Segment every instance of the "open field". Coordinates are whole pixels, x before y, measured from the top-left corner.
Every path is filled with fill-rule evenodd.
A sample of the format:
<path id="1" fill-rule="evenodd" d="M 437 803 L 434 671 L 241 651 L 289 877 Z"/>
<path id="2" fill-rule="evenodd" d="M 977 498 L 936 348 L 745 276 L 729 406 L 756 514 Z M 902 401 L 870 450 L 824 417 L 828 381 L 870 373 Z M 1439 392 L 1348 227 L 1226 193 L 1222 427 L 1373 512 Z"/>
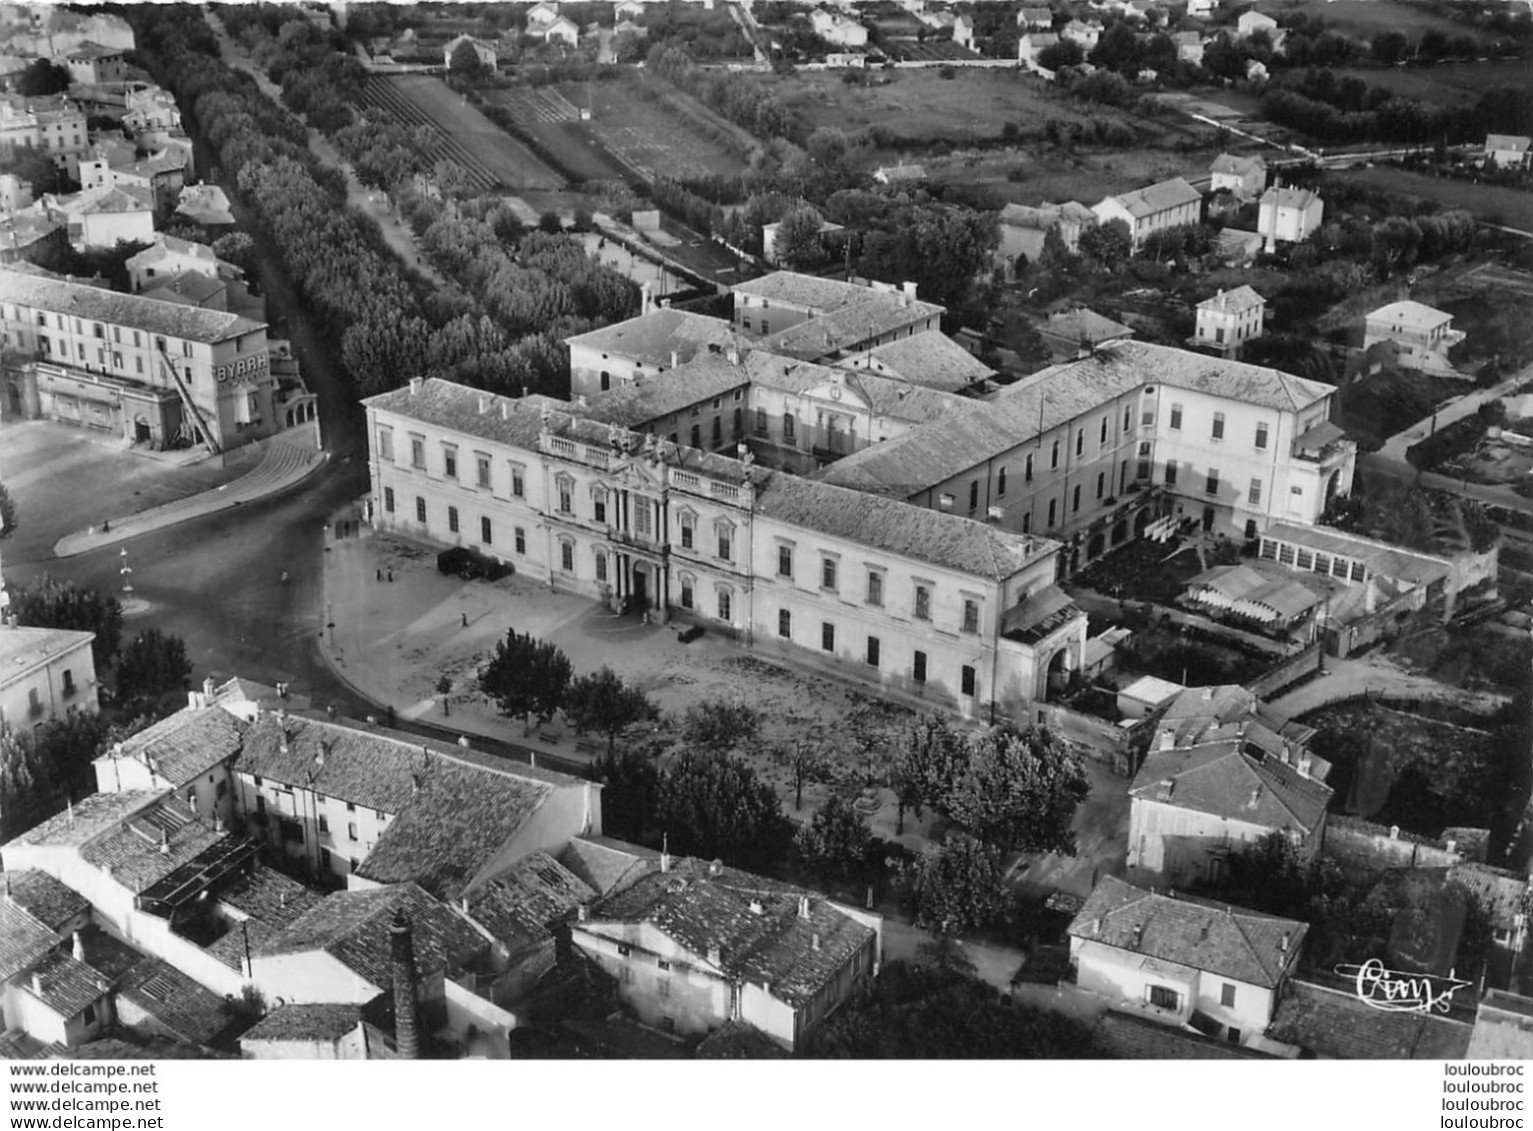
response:
<path id="1" fill-rule="evenodd" d="M 564 179 L 522 144 L 483 115 L 436 77 L 422 74 L 369 79 L 366 97 L 410 125 L 427 124 L 443 139 L 439 154 L 464 166 L 472 177 L 476 172 L 514 190 L 554 189 L 562 185 Z"/>
<path id="2" fill-rule="evenodd" d="M 1300 0 L 1262 9 L 1275 17 L 1294 11 L 1301 11 L 1311 17 L 1320 16 L 1329 30 L 1367 41 L 1382 31 L 1398 30 L 1414 41 L 1426 30 L 1437 29 L 1450 37 L 1467 35 L 1480 40 L 1495 40 L 1494 36 L 1487 35 L 1467 22 L 1457 22 L 1431 12 L 1421 5 L 1399 0 Z"/>
<path id="3" fill-rule="evenodd" d="M 1086 154 L 1075 158 L 1053 153 L 1040 155 L 1020 149 L 957 152 L 945 158 L 923 160 L 932 179 L 982 190 L 998 202 L 1037 205 L 1045 201 L 1078 200 L 1091 205 L 1107 196 L 1180 175 L 1190 175 L 1189 170 L 1206 169 L 1219 150 L 1210 150 L 1205 154 L 1189 155 L 1151 149 L 1138 149 Z"/>
<path id="4" fill-rule="evenodd" d="M 647 178 L 662 176 L 680 179 L 698 178 L 711 174 L 735 174 L 743 171 L 746 163 L 728 146 L 711 137 L 657 99 L 646 98 L 636 82 L 623 80 L 592 85 L 593 115 L 592 127 L 603 145 Z M 668 92 L 668 97 L 681 98 L 679 92 Z"/>
<path id="5" fill-rule="evenodd" d="M 1533 193 L 1511 188 L 1415 172 L 1397 168 L 1380 166 L 1331 171 L 1326 176 L 1353 181 L 1385 191 L 1436 201 L 1446 208 L 1466 209 L 1480 220 L 1533 232 Z"/>
<path id="6" fill-rule="evenodd" d="M 1400 96 L 1447 105 L 1472 105 L 1486 90 L 1501 86 L 1526 86 L 1533 71 L 1528 62 L 1517 60 L 1488 60 L 1481 62 L 1444 64 L 1431 67 L 1360 67 L 1332 68 L 1337 79 L 1355 77 L 1372 86 L 1385 87 Z"/>
<path id="7" fill-rule="evenodd" d="M 936 69 L 880 71 L 876 78 L 890 80 L 887 85 L 854 86 L 845 84 L 836 72 L 803 72 L 788 76 L 760 76 L 759 81 L 770 88 L 798 117 L 804 136 L 823 125 L 852 131 L 865 126 L 882 126 L 912 142 L 947 141 L 958 147 L 978 139 L 994 139 L 1004 122 L 1015 121 L 1025 130 L 1035 130 L 1049 117 L 1083 122 L 1093 116 L 1117 116 L 1119 112 L 1105 106 L 1090 108 L 1051 96 L 1040 80 L 1011 70 L 961 70 L 954 79 L 943 80 Z"/>
<path id="8" fill-rule="evenodd" d="M 483 96 L 488 103 L 508 110 L 514 117 L 519 129 L 530 135 L 543 150 L 556 155 L 561 168 L 574 182 L 623 179 L 625 169 L 600 147 L 594 138 L 590 122 L 580 122 L 578 107 L 561 93 L 552 89 L 517 88 L 484 91 Z"/>

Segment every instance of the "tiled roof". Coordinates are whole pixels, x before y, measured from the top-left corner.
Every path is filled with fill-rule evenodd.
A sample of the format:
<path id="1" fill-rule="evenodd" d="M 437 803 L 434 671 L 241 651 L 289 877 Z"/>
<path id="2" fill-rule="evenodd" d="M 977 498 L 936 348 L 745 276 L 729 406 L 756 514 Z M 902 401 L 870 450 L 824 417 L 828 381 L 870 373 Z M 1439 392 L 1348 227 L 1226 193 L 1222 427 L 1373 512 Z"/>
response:
<path id="1" fill-rule="evenodd" d="M 1452 315 L 1412 300 L 1402 300 L 1381 307 L 1367 314 L 1367 320 L 1391 323 L 1402 323 L 1407 329 L 1427 330 L 1451 321 Z"/>
<path id="2" fill-rule="evenodd" d="M 240 921 L 236 929 L 231 929 L 207 947 L 209 953 L 231 968 L 242 971 L 247 948 L 252 952 L 258 951 L 262 944 L 321 903 L 324 896 L 276 870 L 257 864 L 251 871 L 242 873 L 230 883 L 219 887 L 215 894 L 218 904 L 234 912 Z"/>
<path id="3" fill-rule="evenodd" d="M 239 1017 L 224 998 L 210 991 L 175 967 L 157 958 L 147 956 L 116 986 L 119 997 L 129 1001 L 178 1038 L 196 1044 L 205 1045 L 213 1043 L 239 1023 Z"/>
<path id="4" fill-rule="evenodd" d="M 901 379 L 917 385 L 952 392 L 992 376 L 995 372 L 940 331 L 927 331 L 883 345 L 873 350 L 870 356 L 880 362 Z"/>
<path id="5" fill-rule="evenodd" d="M 1274 370 L 1145 342 L 1121 341 L 1097 348 L 1095 354 L 1046 369 L 961 413 L 952 415 L 906 435 L 872 446 L 831 464 L 818 479 L 905 499 L 958 475 L 1142 386 L 1160 383 L 1264 407 L 1295 411 L 1333 393 L 1334 388 Z"/>
<path id="6" fill-rule="evenodd" d="M 72 1018 L 110 992 L 110 985 L 96 970 L 72 957 L 68 950 L 58 949 L 45 956 L 22 975 L 18 981 L 28 992 L 64 1018 Z"/>
<path id="7" fill-rule="evenodd" d="M 864 294 L 862 301 L 844 305 L 793 325 L 762 339 L 761 347 L 771 352 L 808 360 L 815 360 L 907 326 L 919 320 L 941 316 L 944 307 L 908 298 L 904 293 L 858 288 Z"/>
<path id="8" fill-rule="evenodd" d="M 1132 328 L 1101 315 L 1084 306 L 1068 311 L 1060 312 L 1050 316 L 1044 326 L 1044 332 L 1063 338 L 1073 343 L 1080 342 L 1095 344 L 1132 336 L 1134 332 Z"/>
<path id="9" fill-rule="evenodd" d="M 150 807 L 151 803 L 162 795 L 160 791 L 144 790 L 105 794 L 91 794 L 41 824 L 13 839 L 12 844 L 38 846 L 80 846 L 114 827 L 130 815 Z"/>
<path id="10" fill-rule="evenodd" d="M 1201 194 L 1180 176 L 1147 187 L 1107 198 L 1115 201 L 1136 218 L 1142 219 L 1170 209 L 1201 201 Z"/>
<path id="11" fill-rule="evenodd" d="M 1221 291 L 1197 304 L 1197 309 L 1215 311 L 1222 313 L 1238 313 L 1258 307 L 1266 306 L 1266 299 L 1247 284 L 1233 290 Z"/>
<path id="12" fill-rule="evenodd" d="M 732 287 L 733 293 L 750 295 L 773 302 L 805 307 L 818 313 L 824 313 L 865 302 L 873 295 L 879 293 L 869 287 L 841 280 L 829 279 L 787 271 L 777 271 Z"/>
<path id="13" fill-rule="evenodd" d="M 933 388 L 923 387 L 924 383 L 883 376 L 865 369 L 848 369 L 817 364 L 756 350 L 745 355 L 743 364 L 750 377 L 752 385 L 798 395 L 838 385 L 848 387 L 867 404 L 873 414 L 913 422 L 923 422 L 950 410 L 970 407 L 973 401 Z"/>
<path id="14" fill-rule="evenodd" d="M 1068 929 L 1071 936 L 1268 988 L 1276 987 L 1295 962 L 1307 925 L 1301 922 L 1145 891 L 1110 876 L 1100 881 Z"/>
<path id="15" fill-rule="evenodd" d="M 41 1058 L 48 1046 L 23 1032 L 16 1030 L 0 1033 L 0 1060 L 28 1060 Z"/>
<path id="16" fill-rule="evenodd" d="M 558 856 L 558 861 L 601 896 L 606 896 L 625 887 L 648 871 L 651 866 L 658 866 L 660 854 L 650 849 L 603 837 L 577 837 L 571 839 Z"/>
<path id="17" fill-rule="evenodd" d="M 182 786 L 231 758 L 238 752 L 243 734 L 249 725 L 219 707 L 186 707 L 125 740 L 120 746 L 119 756 L 142 761 L 173 787 Z"/>
<path id="18" fill-rule="evenodd" d="M 528 855 L 507 873 L 477 887 L 466 898 L 466 914 L 499 940 L 515 946 L 531 944 L 550 938 L 550 926 L 569 917 L 579 905 L 593 899 L 598 892 L 547 852 L 539 850 Z"/>
<path id="19" fill-rule="evenodd" d="M 8 901 L 23 909 L 51 931 L 56 931 L 91 906 L 85 897 L 61 881 L 42 871 L 33 869 L 24 871 L 4 874 L 4 891 Z"/>
<path id="20" fill-rule="evenodd" d="M 356 1029 L 361 1019 L 361 1007 L 355 1005 L 335 1004 L 302 1005 L 289 1004 L 278 1007 L 240 1037 L 241 1043 L 260 1041 L 282 1042 L 289 1041 L 335 1041 Z"/>
<path id="21" fill-rule="evenodd" d="M 57 940 L 56 933 L 28 911 L 9 900 L 0 900 L 0 983 L 7 981 L 18 972 L 31 966 L 52 949 Z"/>
<path id="22" fill-rule="evenodd" d="M 1274 206 L 1280 209 L 1290 209 L 1305 210 L 1313 203 L 1319 200 L 1318 194 L 1311 190 L 1284 186 L 1273 186 L 1266 190 L 1259 201 L 1262 206 Z"/>
<path id="23" fill-rule="evenodd" d="M 907 504 L 902 501 L 771 471 L 756 495 L 757 513 L 792 525 L 972 575 L 998 581 L 1011 577 L 1058 547 L 1054 541 L 1011 533 L 968 518 Z"/>
<path id="24" fill-rule="evenodd" d="M 1270 1055 L 1226 1041 L 1215 1040 L 1152 1020 L 1110 1010 L 1099 1019 L 1093 1034 L 1093 1041 L 1098 1051 L 1115 1059 L 1164 1060 L 1271 1060 Z"/>
<path id="25" fill-rule="evenodd" d="M 1523 1060 L 1533 1058 L 1533 999 L 1506 991 L 1491 989 L 1480 1001 L 1470 1043 L 1465 1053 L 1466 1059 Z"/>
<path id="26" fill-rule="evenodd" d="M 152 195 L 148 190 L 131 185 L 119 185 L 113 184 L 85 191 L 68 201 L 61 201 L 66 211 L 72 214 L 116 214 L 133 212 L 152 211 L 154 206 Z"/>
<path id="27" fill-rule="evenodd" d="M 106 47 L 86 40 L 76 48 L 67 53 L 66 58 L 73 61 L 78 60 L 85 61 L 122 56 L 123 52 L 118 49 Z"/>
<path id="28" fill-rule="evenodd" d="M 84 861 L 106 872 L 115 881 L 131 891 L 140 892 L 222 842 L 239 840 L 234 834 L 217 830 L 203 824 L 186 804 L 173 796 L 167 795 L 154 805 L 131 816 L 82 847 L 80 854 Z"/>
<path id="29" fill-rule="evenodd" d="M 1462 1060 L 1472 1038 L 1472 1026 L 1459 1020 L 1430 1013 L 1382 1011 L 1359 1000 L 1352 989 L 1333 989 L 1301 980 L 1291 980 L 1280 997 L 1266 1036 L 1307 1050 L 1321 1057 L 1335 1059 Z"/>
<path id="30" fill-rule="evenodd" d="M 668 367 L 688 361 L 711 346 L 726 349 L 739 346 L 744 340 L 727 320 L 671 308 L 661 308 L 633 318 L 566 339 L 567 344 L 580 346 L 640 362 L 647 366 Z M 672 360 L 673 353 L 679 355 L 676 361 Z"/>
<path id="31" fill-rule="evenodd" d="M 1290 619 L 1298 616 L 1320 604 L 1320 598 L 1292 578 L 1270 578 L 1248 566 L 1236 565 L 1214 567 L 1192 578 L 1184 589 L 1190 597 L 1196 598 L 1204 591 L 1211 591 L 1230 602 L 1260 606 L 1270 611 L 1275 618 Z"/>
<path id="32" fill-rule="evenodd" d="M 1320 825 L 1333 791 L 1321 782 L 1302 775 L 1294 767 L 1272 757 L 1256 757 L 1244 751 L 1244 735 L 1237 724 L 1216 738 L 1207 734 L 1195 745 L 1149 750 L 1131 786 L 1130 797 L 1154 801 L 1174 807 L 1239 820 L 1277 830 L 1292 829 L 1307 834 Z"/>
<path id="33" fill-rule="evenodd" d="M 710 951 L 718 949 L 718 969 L 733 980 L 769 986 L 775 997 L 795 1005 L 808 1000 L 844 968 L 852 956 L 876 934 L 873 929 L 842 912 L 818 895 L 732 869 L 722 869 L 713 875 L 711 866 L 699 860 L 681 859 L 667 872 L 654 872 L 592 908 L 588 923 L 577 929 L 596 928 L 601 922 L 648 923 L 696 956 L 697 963 L 711 963 Z M 808 899 L 808 917 L 801 915 L 801 902 Z"/>
<path id="34" fill-rule="evenodd" d="M 1002 634 L 1006 638 L 1032 644 L 1039 643 L 1065 625 L 1085 616 L 1084 612 L 1074 604 L 1069 595 L 1057 586 L 1048 585 L 1033 593 L 1003 615 Z"/>
<path id="35" fill-rule="evenodd" d="M 126 260 L 129 269 L 147 266 L 160 261 L 171 255 L 190 257 L 214 264 L 219 262 L 211 248 L 207 245 L 163 234 L 158 235 L 154 244 Z"/>
<path id="36" fill-rule="evenodd" d="M 730 1020 L 708 1034 L 697 1046 L 695 1054 L 698 1059 L 732 1059 L 755 1060 L 786 1059 L 792 1054 L 759 1029 L 745 1021 Z"/>
<path id="37" fill-rule="evenodd" d="M 260 957 L 323 951 L 382 992 L 392 989 L 390 929 L 396 911 L 403 910 L 411 926 L 417 970 L 423 976 L 454 968 L 484 948 L 485 939 L 447 906 L 431 897 L 414 883 L 334 893 L 260 947 Z"/>
<path id="38" fill-rule="evenodd" d="M 192 270 L 187 270 L 155 279 L 140 292 L 145 297 L 167 302 L 173 302 L 199 306 L 226 290 L 227 283 L 219 277 Z"/>
<path id="39" fill-rule="evenodd" d="M 13 677 L 29 674 L 34 668 L 61 653 L 89 644 L 94 638 L 94 633 L 51 628 L 23 627 L 0 628 L 0 686 L 7 685 Z"/>
<path id="40" fill-rule="evenodd" d="M 5 271 L 0 273 L 0 300 L 90 320 L 132 327 L 151 333 L 206 343 L 217 343 L 264 328 L 266 324 L 229 313 L 185 306 L 106 290 L 86 285 Z"/>
<path id="41" fill-rule="evenodd" d="M 1525 914 L 1530 879 L 1526 874 L 1473 862 L 1467 862 L 1451 867 L 1447 873 L 1447 880 L 1473 893 L 1481 907 L 1487 912 L 1493 925 L 1500 929 L 1511 929 L 1519 916 Z"/>
<path id="42" fill-rule="evenodd" d="M 627 427 L 637 427 L 653 422 L 697 403 L 719 397 L 746 386 L 750 379 L 743 366 L 722 354 L 703 353 L 684 364 L 663 373 L 649 374 L 592 397 L 588 406 L 590 418 L 595 421 L 615 423 Z"/>
<path id="43" fill-rule="evenodd" d="M 1223 152 L 1212 164 L 1211 169 L 1212 174 L 1224 174 L 1241 176 L 1258 169 L 1265 171 L 1266 162 L 1260 156 L 1238 156 Z M 1198 43 L 1200 39 L 1197 32 L 1188 32 L 1174 37 L 1180 42 Z"/>

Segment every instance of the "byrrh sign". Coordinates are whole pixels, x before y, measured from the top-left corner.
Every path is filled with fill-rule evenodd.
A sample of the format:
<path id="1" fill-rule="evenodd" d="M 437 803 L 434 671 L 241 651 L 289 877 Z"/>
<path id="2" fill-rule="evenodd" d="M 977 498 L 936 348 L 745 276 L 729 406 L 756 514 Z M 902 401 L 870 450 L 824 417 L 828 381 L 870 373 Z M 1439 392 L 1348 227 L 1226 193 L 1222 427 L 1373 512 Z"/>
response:
<path id="1" fill-rule="evenodd" d="M 252 378 L 269 370 L 269 360 L 268 353 L 264 351 L 253 356 L 242 358 L 230 365 L 222 365 L 215 368 L 216 381 L 223 383 L 232 380 L 242 380 Z"/>

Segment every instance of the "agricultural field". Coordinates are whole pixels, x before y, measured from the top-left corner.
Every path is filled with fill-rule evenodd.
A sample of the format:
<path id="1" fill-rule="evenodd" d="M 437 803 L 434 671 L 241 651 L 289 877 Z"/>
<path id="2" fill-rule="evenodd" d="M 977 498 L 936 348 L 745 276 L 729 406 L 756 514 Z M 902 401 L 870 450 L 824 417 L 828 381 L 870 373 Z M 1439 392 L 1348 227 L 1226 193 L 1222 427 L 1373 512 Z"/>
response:
<path id="1" fill-rule="evenodd" d="M 987 69 L 959 70 L 953 79 L 941 79 L 938 69 L 910 69 L 874 72 L 870 86 L 845 84 L 838 72 L 802 72 L 787 76 L 759 76 L 759 81 L 773 91 L 796 116 L 804 137 L 821 125 L 849 130 L 879 125 L 916 144 L 943 140 L 957 147 L 978 140 L 994 140 L 1004 122 L 1015 121 L 1026 131 L 1036 130 L 1048 118 L 1085 122 L 1094 116 L 1113 116 L 1119 112 L 1106 107 L 1087 107 L 1051 95 L 1039 80 L 1011 70 Z"/>
<path id="2" fill-rule="evenodd" d="M 1328 176 L 1349 180 L 1386 191 L 1438 202 L 1446 209 L 1465 209 L 1482 221 L 1533 232 L 1533 193 L 1513 188 L 1433 175 L 1392 167 L 1378 167 L 1332 171 Z"/>
<path id="3" fill-rule="evenodd" d="M 440 139 L 436 154 L 462 166 L 472 182 L 483 189 L 495 183 L 516 191 L 555 189 L 563 185 L 563 178 L 523 145 L 490 120 L 436 77 L 421 74 L 370 78 L 366 90 L 367 102 L 382 107 L 409 126 L 428 125 Z"/>
<path id="4" fill-rule="evenodd" d="M 1426 31 L 1436 29 L 1450 37 L 1466 35 L 1481 40 L 1495 40 L 1495 36 L 1486 34 L 1467 22 L 1458 22 L 1429 11 L 1425 6 L 1400 0 L 1300 0 L 1262 9 L 1275 17 L 1294 11 L 1301 11 L 1309 17 L 1321 17 L 1328 29 L 1362 40 L 1371 40 L 1374 35 L 1386 31 L 1400 31 L 1413 41 Z"/>
<path id="5" fill-rule="evenodd" d="M 1071 200 L 1092 204 L 1107 196 L 1176 176 L 1195 177 L 1206 170 L 1219 151 L 1215 148 L 1190 154 L 1151 149 L 1132 149 L 1071 155 L 1060 152 L 1042 153 L 1020 148 L 1004 150 L 961 151 L 942 158 L 926 158 L 922 161 L 934 181 L 961 185 L 993 201 L 996 207 L 1010 203 L 1030 205 Z"/>
<path id="6" fill-rule="evenodd" d="M 716 174 L 732 175 L 742 172 L 747 164 L 738 152 L 741 146 L 709 135 L 709 130 L 729 131 L 725 136 L 739 136 L 738 131 L 727 123 L 701 123 L 663 103 L 659 98 L 648 98 L 637 80 L 626 79 L 594 84 L 592 88 L 593 129 L 602 144 L 626 164 L 638 170 L 647 180 L 657 176 L 686 179 Z M 668 89 L 664 96 L 682 105 L 686 96 Z M 758 144 L 750 138 L 749 146 Z M 707 114 L 699 107 L 696 113 Z"/>
<path id="7" fill-rule="evenodd" d="M 558 89 L 517 87 L 484 91 L 482 97 L 492 105 L 511 112 L 519 129 L 532 137 L 544 151 L 555 154 L 564 172 L 575 182 L 623 179 L 627 171 L 594 141 L 591 123 L 580 121 L 579 109 L 585 105 L 585 86 L 576 86 L 567 93 Z M 579 107 L 571 98 L 580 99 Z"/>
<path id="8" fill-rule="evenodd" d="M 1473 105 L 1486 90 L 1501 86 L 1525 86 L 1529 81 L 1530 63 L 1519 60 L 1487 60 L 1482 62 L 1441 64 L 1429 67 L 1360 67 L 1332 68 L 1337 79 L 1354 77 L 1370 85 L 1387 88 L 1399 96 L 1446 105 Z"/>

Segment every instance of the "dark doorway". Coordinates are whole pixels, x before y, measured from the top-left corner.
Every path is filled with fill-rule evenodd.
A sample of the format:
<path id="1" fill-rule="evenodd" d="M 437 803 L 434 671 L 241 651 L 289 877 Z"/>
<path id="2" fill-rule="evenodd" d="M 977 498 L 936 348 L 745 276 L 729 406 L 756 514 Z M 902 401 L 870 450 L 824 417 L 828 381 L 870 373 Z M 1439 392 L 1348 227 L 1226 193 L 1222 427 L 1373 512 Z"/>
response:
<path id="1" fill-rule="evenodd" d="M 647 570 L 640 566 L 635 565 L 632 572 L 632 596 L 635 604 L 641 607 L 647 608 L 649 604 L 647 592 Z"/>
<path id="2" fill-rule="evenodd" d="M 1213 507 L 1203 507 L 1202 524 L 1202 528 L 1204 532 L 1211 531 L 1215 521 L 1215 517 L 1216 513 Z"/>
<path id="3" fill-rule="evenodd" d="M 134 439 L 135 443 L 145 443 L 147 444 L 152 442 L 152 433 L 148 423 L 142 419 L 137 419 L 134 423 Z"/>

